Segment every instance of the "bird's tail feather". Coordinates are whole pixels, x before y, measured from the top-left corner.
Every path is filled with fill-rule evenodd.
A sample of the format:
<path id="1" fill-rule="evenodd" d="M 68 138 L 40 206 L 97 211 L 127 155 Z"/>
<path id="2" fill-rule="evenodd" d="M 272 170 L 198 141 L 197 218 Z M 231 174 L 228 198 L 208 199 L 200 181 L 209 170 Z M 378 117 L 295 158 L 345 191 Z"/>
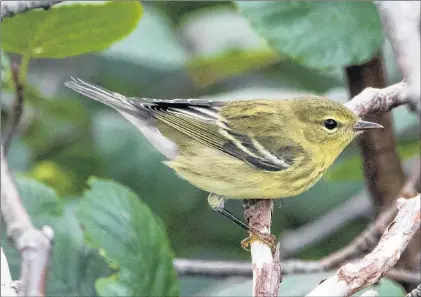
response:
<path id="1" fill-rule="evenodd" d="M 72 76 L 71 80 L 65 82 L 65 86 L 81 94 L 111 107 L 120 111 L 126 112 L 132 114 L 138 114 L 139 110 L 135 107 L 128 101 L 126 96 L 120 94 L 103 88 L 91 83 L 89 83 L 78 78 L 73 78 Z"/>

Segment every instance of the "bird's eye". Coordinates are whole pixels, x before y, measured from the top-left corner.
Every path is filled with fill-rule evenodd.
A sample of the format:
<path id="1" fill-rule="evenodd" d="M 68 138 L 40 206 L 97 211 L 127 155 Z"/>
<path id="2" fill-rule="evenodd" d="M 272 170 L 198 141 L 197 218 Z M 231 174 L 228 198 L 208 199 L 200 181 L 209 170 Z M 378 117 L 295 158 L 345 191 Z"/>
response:
<path id="1" fill-rule="evenodd" d="M 332 130 L 336 128 L 337 126 L 337 122 L 335 120 L 331 119 L 326 119 L 324 123 L 324 125 L 327 129 Z"/>

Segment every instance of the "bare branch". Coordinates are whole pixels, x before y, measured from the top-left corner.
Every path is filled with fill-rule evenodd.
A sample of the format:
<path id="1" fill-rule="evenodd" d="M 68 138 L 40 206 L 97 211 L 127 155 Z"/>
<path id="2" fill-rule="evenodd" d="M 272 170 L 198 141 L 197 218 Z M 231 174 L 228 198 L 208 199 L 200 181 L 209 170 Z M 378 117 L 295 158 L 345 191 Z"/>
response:
<path id="1" fill-rule="evenodd" d="M 368 249 L 374 246 L 378 239 L 390 223 L 393 218 L 396 214 L 396 208 L 392 207 L 379 215 L 376 220 L 372 223 L 358 236 L 349 244 L 343 248 L 331 254 L 320 260 L 321 266 L 325 269 L 336 267 L 341 264 L 350 259 L 356 258 L 363 252 L 368 251 Z"/>
<path id="2" fill-rule="evenodd" d="M 398 212 L 395 219 L 386 230 L 375 249 L 361 260 L 355 263 L 348 263 L 340 268 L 337 273 L 323 282 L 306 296 L 348 296 L 370 285 L 375 283 L 389 271 L 398 261 L 402 253 L 416 232 L 420 227 L 420 219 L 421 215 L 420 208 L 420 197 L 419 193 L 416 197 L 409 199 L 400 198 L 397 202 Z"/>
<path id="3" fill-rule="evenodd" d="M 11 17 L 19 13 L 23 13 L 29 10 L 34 9 L 42 8 L 44 9 L 48 9 L 52 6 L 61 2 L 63 2 L 63 0 L 44 0 L 42 1 L 2 1 L 1 4 L 1 14 L 0 18 L 2 21 L 4 17 Z"/>
<path id="4" fill-rule="evenodd" d="M 253 296 L 278 296 L 279 286 L 281 278 L 281 270 L 279 252 L 279 246 L 277 249 L 275 255 L 272 255 L 271 247 L 265 243 L 259 240 L 254 240 L 250 245 L 252 261 L 253 281 Z M 245 200 L 244 205 L 244 215 L 246 220 L 251 227 L 261 233 L 270 235 L 271 219 L 273 206 L 274 204 L 273 200 L 262 199 L 258 200 Z"/>
<path id="5" fill-rule="evenodd" d="M 369 114 L 378 114 L 382 113 L 387 112 L 396 107 L 408 103 L 408 101 L 404 95 L 404 92 L 407 87 L 407 82 L 401 82 L 385 88 L 375 88 L 369 87 L 364 89 L 362 92 L 355 96 L 349 101 L 345 105 L 350 109 L 357 115 L 362 118 Z"/>
<path id="6" fill-rule="evenodd" d="M 175 259 L 173 265 L 179 276 L 187 276 L 216 278 L 241 277 L 253 277 L 252 263 L 245 261 L 223 261 L 207 260 L 185 259 Z M 328 268 L 322 266 L 321 261 L 311 261 L 295 259 L 281 261 L 282 272 L 282 276 L 298 273 L 310 273 L 326 271 Z M 421 279 L 420 273 L 417 271 L 410 271 L 402 269 L 392 268 L 386 276 L 391 279 L 408 283 L 416 284 L 420 283 Z"/>
<path id="7" fill-rule="evenodd" d="M 404 77 L 408 83 L 408 87 L 405 91 L 404 97 L 410 104 L 411 108 L 419 113 L 420 111 L 420 82 L 421 78 L 420 73 L 420 24 L 421 8 L 420 1 L 375 1 L 378 10 L 387 36 L 392 44 L 399 66 Z"/>
<path id="8" fill-rule="evenodd" d="M 53 236 L 53 231 L 49 226 L 44 226 L 41 231 L 36 229 L 33 225 L 28 214 L 24 208 L 18 192 L 14 184 L 8 168 L 7 162 L 3 154 L 3 146 L 1 146 L 1 215 L 7 226 L 7 234 L 11 239 L 16 248 L 20 251 L 22 263 L 21 266 L 21 283 L 20 296 L 45 296 L 46 278 Z"/>

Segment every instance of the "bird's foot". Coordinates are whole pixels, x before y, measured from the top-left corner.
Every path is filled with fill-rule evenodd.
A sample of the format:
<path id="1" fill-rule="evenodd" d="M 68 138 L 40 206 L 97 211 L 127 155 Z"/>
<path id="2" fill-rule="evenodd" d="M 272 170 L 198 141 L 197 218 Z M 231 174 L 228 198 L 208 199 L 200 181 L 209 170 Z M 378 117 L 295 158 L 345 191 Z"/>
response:
<path id="1" fill-rule="evenodd" d="M 270 246 L 270 247 L 273 253 L 276 249 L 275 242 L 276 244 L 276 238 L 274 235 L 265 233 L 250 233 L 250 236 L 246 238 L 241 241 L 241 246 L 244 250 L 249 251 L 250 251 L 249 247 L 253 241 L 260 241 Z"/>

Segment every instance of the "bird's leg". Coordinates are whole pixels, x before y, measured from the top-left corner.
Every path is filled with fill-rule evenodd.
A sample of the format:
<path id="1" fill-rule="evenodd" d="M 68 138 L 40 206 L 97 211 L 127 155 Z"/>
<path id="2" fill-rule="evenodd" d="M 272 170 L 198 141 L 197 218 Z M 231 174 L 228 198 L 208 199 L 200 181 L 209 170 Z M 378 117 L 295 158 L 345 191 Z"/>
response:
<path id="1" fill-rule="evenodd" d="M 241 241 L 241 245 L 243 249 L 248 250 L 247 247 L 255 240 L 259 240 L 267 244 L 275 249 L 274 243 L 275 241 L 274 236 L 270 234 L 262 234 L 256 230 L 255 230 L 247 224 L 242 221 L 233 214 L 224 208 L 224 196 L 219 195 L 211 193 L 208 197 L 208 204 L 213 210 L 218 212 L 226 217 L 250 233 L 249 237 Z"/>

